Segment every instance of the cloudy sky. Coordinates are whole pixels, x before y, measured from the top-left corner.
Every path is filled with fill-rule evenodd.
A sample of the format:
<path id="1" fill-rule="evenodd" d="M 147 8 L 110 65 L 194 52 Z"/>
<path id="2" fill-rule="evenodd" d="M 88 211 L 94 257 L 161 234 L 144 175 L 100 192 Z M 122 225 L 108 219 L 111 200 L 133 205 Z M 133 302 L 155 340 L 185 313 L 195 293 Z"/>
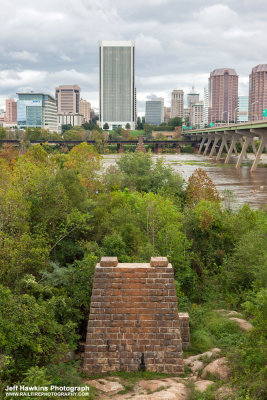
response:
<path id="1" fill-rule="evenodd" d="M 154 95 L 164 97 L 167 106 L 170 102 L 170 94 L 173 89 L 184 89 L 185 93 L 189 92 L 193 82 L 197 91 L 202 95 L 203 89 L 207 82 L 210 71 L 216 68 L 228 67 L 236 69 L 239 76 L 239 94 L 246 95 L 248 91 L 248 76 L 253 66 L 267 62 L 267 15 L 266 0 L 227 0 L 223 1 L 209 0 L 0 0 L 0 108 L 4 107 L 5 98 L 14 97 L 17 91 L 27 89 L 42 91 L 54 94 L 54 88 L 60 84 L 80 84 L 82 91 L 82 97 L 90 101 L 93 107 L 98 108 L 98 40 L 136 40 L 136 80 L 138 104 L 138 111 L 143 112 L 145 99 Z"/>

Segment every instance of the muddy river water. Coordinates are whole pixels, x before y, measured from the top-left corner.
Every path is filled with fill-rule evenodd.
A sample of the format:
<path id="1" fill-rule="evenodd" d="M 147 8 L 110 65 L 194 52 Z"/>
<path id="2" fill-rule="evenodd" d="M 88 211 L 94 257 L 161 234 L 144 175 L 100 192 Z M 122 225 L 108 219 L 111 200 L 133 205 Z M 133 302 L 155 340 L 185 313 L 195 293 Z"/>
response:
<path id="1" fill-rule="evenodd" d="M 231 203 L 231 208 L 237 208 L 246 203 L 255 209 L 264 207 L 267 203 L 267 168 L 259 168 L 253 173 L 250 172 L 251 164 L 253 156 L 249 155 L 239 170 L 235 168 L 235 158 L 231 159 L 231 164 L 227 165 L 223 164 L 224 160 L 218 162 L 202 155 L 194 154 L 175 154 L 167 155 L 154 155 L 153 158 L 162 157 L 167 164 L 171 165 L 173 169 L 179 173 L 186 181 L 196 168 L 201 167 L 206 171 L 215 184 L 218 190 L 222 195 L 225 190 L 231 191 L 230 200 L 228 194 L 228 199 Z M 121 155 L 105 155 L 103 158 L 103 164 L 104 168 L 115 163 Z M 267 154 L 263 155 L 262 163 L 267 164 Z"/>

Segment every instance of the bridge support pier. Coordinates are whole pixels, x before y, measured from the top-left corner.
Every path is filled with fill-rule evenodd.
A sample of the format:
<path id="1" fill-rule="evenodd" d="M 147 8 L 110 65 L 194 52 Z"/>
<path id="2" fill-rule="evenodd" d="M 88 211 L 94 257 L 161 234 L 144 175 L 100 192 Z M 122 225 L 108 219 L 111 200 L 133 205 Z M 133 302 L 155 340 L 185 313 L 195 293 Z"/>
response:
<path id="1" fill-rule="evenodd" d="M 176 145 L 175 149 L 175 153 L 178 154 L 182 153 L 181 152 L 181 149 L 179 145 Z"/>
<path id="2" fill-rule="evenodd" d="M 225 146 L 226 148 L 227 146 L 226 139 L 224 136 L 222 139 L 221 145 L 218 152 L 216 159 L 216 161 L 219 161 L 221 157 L 222 152 Z"/>
<path id="3" fill-rule="evenodd" d="M 198 153 L 201 154 L 202 149 L 204 145 L 206 138 L 207 137 L 203 137 L 201 142 L 200 145 Z"/>
<path id="4" fill-rule="evenodd" d="M 160 144 L 156 143 L 155 145 L 155 149 L 154 150 L 155 154 L 161 154 L 161 149 Z"/>
<path id="5" fill-rule="evenodd" d="M 216 146 L 218 142 L 220 139 L 219 137 L 215 137 L 211 151 L 209 155 L 209 158 L 212 158 L 214 153 L 215 151 L 216 153 Z"/>
<path id="6" fill-rule="evenodd" d="M 257 167 L 259 161 L 263 151 L 267 144 L 267 139 L 262 138 L 260 145 L 256 154 L 256 155 L 255 159 L 251 168 L 251 172 L 255 171 Z"/>
<path id="7" fill-rule="evenodd" d="M 235 151 L 236 149 L 235 145 L 237 140 L 237 139 L 234 135 L 233 138 L 232 138 L 230 146 L 225 160 L 225 164 L 229 164 L 230 158 L 235 147 Z"/>
<path id="8" fill-rule="evenodd" d="M 251 141 L 251 138 L 247 136 L 246 136 L 242 146 L 242 149 L 237 161 L 236 168 L 240 168 L 242 161 L 245 155 L 246 156 L 247 156 L 246 153 L 247 148 Z"/>
<path id="9" fill-rule="evenodd" d="M 203 156 L 206 156 L 207 153 L 211 142 L 212 140 L 212 138 L 208 138 L 208 141 L 206 145 L 205 150 L 203 154 Z"/>
<path id="10" fill-rule="evenodd" d="M 117 146 L 117 152 L 119 153 L 123 153 L 124 152 L 123 148 L 122 143 L 118 143 Z"/>

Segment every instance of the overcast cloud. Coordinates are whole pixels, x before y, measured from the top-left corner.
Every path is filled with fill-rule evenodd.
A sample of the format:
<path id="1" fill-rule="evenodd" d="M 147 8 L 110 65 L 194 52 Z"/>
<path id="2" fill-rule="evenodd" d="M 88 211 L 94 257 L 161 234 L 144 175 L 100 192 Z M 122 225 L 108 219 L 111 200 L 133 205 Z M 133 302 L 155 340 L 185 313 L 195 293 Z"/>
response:
<path id="1" fill-rule="evenodd" d="M 203 96 L 203 87 L 207 85 L 209 74 L 215 68 L 229 67 L 235 69 L 239 75 L 239 95 L 248 95 L 248 75 L 256 64 L 267 63 L 267 12 L 265 0 L 121 0 L 0 0 L 0 107 L 3 107 L 5 98 L 14 97 L 18 90 L 28 89 L 48 92 L 54 95 L 54 88 L 60 84 L 79 84 L 82 90 L 82 97 L 90 101 L 93 107 L 98 108 L 98 40 L 136 40 L 136 80 L 138 104 L 138 111 L 143 112 L 145 99 L 155 95 L 164 97 L 166 105 L 170 103 L 170 94 L 173 89 L 182 89 L 188 94 L 194 81 L 196 90 Z"/>

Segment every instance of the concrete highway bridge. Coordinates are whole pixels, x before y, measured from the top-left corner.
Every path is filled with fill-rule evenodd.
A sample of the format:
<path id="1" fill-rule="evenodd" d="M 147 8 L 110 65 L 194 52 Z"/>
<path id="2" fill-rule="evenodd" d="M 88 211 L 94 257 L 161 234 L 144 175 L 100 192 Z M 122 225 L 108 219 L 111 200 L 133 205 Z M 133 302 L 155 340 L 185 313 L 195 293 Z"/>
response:
<path id="1" fill-rule="evenodd" d="M 211 157 L 216 156 L 216 161 L 220 160 L 223 150 L 226 150 L 225 164 L 228 164 L 233 153 L 233 152 L 237 155 L 236 168 L 240 167 L 243 160 L 247 156 L 246 152 L 249 145 L 251 145 L 255 156 L 251 169 L 251 171 L 255 171 L 256 169 L 264 148 L 267 150 L 267 120 L 262 121 L 252 122 L 242 124 L 226 125 L 224 126 L 192 130 L 190 134 L 200 142 L 198 153 Z M 236 147 L 236 143 L 241 143 L 241 152 L 238 154 Z M 261 142 L 258 148 L 256 151 L 255 142 L 256 140 Z"/>

